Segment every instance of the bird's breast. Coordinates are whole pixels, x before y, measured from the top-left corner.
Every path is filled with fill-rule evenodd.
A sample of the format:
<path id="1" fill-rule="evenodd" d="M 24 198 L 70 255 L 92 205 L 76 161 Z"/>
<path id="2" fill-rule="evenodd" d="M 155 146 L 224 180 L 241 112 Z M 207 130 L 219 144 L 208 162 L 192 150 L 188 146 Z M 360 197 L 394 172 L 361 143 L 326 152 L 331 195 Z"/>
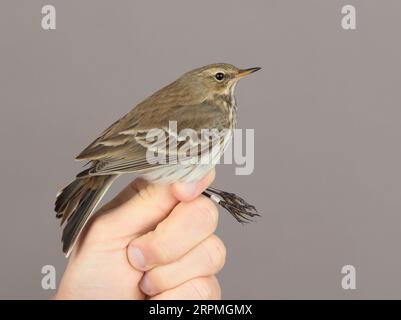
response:
<path id="1" fill-rule="evenodd" d="M 224 127 L 225 127 L 229 129 L 233 129 L 236 127 L 237 121 L 237 108 L 236 101 L 234 95 L 228 94 L 227 95 L 223 95 L 219 96 L 216 100 L 217 101 L 217 105 L 223 110 L 223 114 L 225 115 L 225 123 Z"/>

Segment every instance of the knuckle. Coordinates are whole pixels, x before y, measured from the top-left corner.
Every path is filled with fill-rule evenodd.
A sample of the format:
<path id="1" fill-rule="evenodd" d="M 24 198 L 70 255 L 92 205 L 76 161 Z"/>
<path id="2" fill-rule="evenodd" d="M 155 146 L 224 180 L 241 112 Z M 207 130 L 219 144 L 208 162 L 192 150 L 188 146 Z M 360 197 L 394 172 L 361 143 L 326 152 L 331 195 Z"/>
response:
<path id="1" fill-rule="evenodd" d="M 140 179 L 142 178 L 138 178 L 130 182 L 128 186 L 129 186 L 130 191 L 135 194 L 139 192 L 139 191 L 145 187 L 146 187 L 147 183 L 146 180 Z"/>
<path id="2" fill-rule="evenodd" d="M 226 248 L 223 242 L 215 235 L 213 235 L 207 239 L 204 243 L 204 248 L 206 253 L 208 264 L 208 268 L 212 273 L 217 272 L 224 266 L 226 257 Z"/>
<path id="3" fill-rule="evenodd" d="M 152 239 L 149 243 L 149 250 L 152 256 L 153 256 L 153 260 L 157 261 L 160 264 L 164 264 L 169 262 L 172 261 L 173 257 L 171 255 L 171 250 L 168 249 L 168 247 L 164 241 L 158 235 L 157 231 L 153 231 L 150 235 Z"/>
<path id="4" fill-rule="evenodd" d="M 158 201 L 161 190 L 160 185 L 149 183 L 144 180 L 140 179 L 135 182 L 137 186 L 136 187 L 138 191 L 136 194 L 136 199 L 151 206 L 157 211 L 163 212 L 169 210 L 169 204 L 165 202 Z"/>
<path id="5" fill-rule="evenodd" d="M 194 210 L 196 218 L 197 219 L 201 221 L 196 221 L 197 223 L 199 222 L 207 227 L 211 230 L 215 230 L 217 226 L 218 218 L 218 212 L 217 208 L 212 201 L 205 197 L 200 197 L 193 202 L 196 209 L 197 210 Z"/>
<path id="6" fill-rule="evenodd" d="M 196 296 L 201 300 L 205 300 L 218 299 L 220 296 L 220 287 L 216 278 L 214 277 L 207 277 L 205 278 L 198 278 L 191 281 L 192 288 L 194 291 Z"/>
<path id="7" fill-rule="evenodd" d="M 142 199 L 145 202 L 152 201 L 153 196 L 154 192 L 154 185 L 150 184 L 149 185 L 145 185 L 140 188 L 139 187 L 139 191 L 137 194 L 138 198 Z M 134 182 L 136 184 L 141 183 L 141 180 Z"/>

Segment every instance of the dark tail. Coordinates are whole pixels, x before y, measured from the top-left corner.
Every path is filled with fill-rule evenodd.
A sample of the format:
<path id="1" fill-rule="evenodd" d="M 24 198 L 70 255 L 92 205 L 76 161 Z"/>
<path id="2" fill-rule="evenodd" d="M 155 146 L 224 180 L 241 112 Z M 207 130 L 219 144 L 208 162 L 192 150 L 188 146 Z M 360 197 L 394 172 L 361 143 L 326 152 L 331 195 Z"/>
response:
<path id="1" fill-rule="evenodd" d="M 118 175 L 106 175 L 104 176 L 89 176 L 79 177 L 59 192 L 55 204 L 56 217 L 61 219 L 61 226 L 66 222 L 62 235 L 63 251 L 66 255 L 68 257 L 74 246 L 79 236 L 92 215 L 97 205 L 111 184 Z"/>

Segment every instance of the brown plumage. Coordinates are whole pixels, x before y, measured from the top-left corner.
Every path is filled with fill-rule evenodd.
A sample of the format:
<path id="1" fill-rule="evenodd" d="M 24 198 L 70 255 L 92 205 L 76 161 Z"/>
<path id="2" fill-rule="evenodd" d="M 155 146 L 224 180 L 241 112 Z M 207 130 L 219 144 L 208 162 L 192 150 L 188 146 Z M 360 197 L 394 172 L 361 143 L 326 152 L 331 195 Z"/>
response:
<path id="1" fill-rule="evenodd" d="M 236 105 L 234 95 L 234 89 L 238 79 L 260 69 L 256 68 L 241 70 L 229 64 L 213 64 L 189 72 L 144 100 L 123 117 L 114 123 L 76 157 L 76 159 L 89 161 L 90 167 L 77 175 L 75 180 L 58 193 L 55 209 L 62 225 L 66 223 L 62 235 L 63 251 L 68 256 L 80 234 L 93 213 L 98 203 L 111 184 L 120 174 L 128 172 L 139 172 L 149 181 L 171 183 L 181 181 L 198 181 L 212 169 L 231 138 L 232 130 L 236 124 Z M 147 151 L 152 147 L 146 139 L 148 133 L 157 127 L 165 132 L 165 142 L 168 146 L 175 138 L 169 130 L 169 121 L 177 121 L 177 132 L 188 128 L 200 135 L 202 129 L 217 129 L 225 133 L 221 138 L 221 149 L 208 164 L 185 164 L 174 162 L 163 164 L 150 161 Z M 215 200 L 238 220 L 242 222 L 256 215 L 256 209 L 237 196 L 214 188 L 209 188 L 203 193 Z M 210 149 L 210 143 L 202 141 L 200 148 Z M 178 155 L 167 151 L 167 156 L 173 158 Z"/>

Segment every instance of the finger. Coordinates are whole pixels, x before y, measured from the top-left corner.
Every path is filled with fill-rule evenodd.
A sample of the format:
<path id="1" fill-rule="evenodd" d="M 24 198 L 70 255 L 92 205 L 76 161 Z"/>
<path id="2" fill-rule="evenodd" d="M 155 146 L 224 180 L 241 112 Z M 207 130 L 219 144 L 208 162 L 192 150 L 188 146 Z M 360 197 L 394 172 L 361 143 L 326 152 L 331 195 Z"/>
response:
<path id="1" fill-rule="evenodd" d="M 148 182 L 141 178 L 137 178 L 131 183 L 114 199 L 102 209 L 90 228 L 94 230 L 98 229 L 100 233 L 113 235 L 115 234 L 122 238 L 131 237 L 144 233 L 155 228 L 156 225 L 165 218 L 178 203 L 181 196 L 180 192 L 170 185 L 166 184 L 153 184 Z M 195 184 L 195 195 L 198 196 L 208 185 L 214 177 L 214 169 L 211 173 Z M 180 185 L 184 189 L 185 183 Z"/>
<path id="2" fill-rule="evenodd" d="M 213 168 L 207 175 L 198 182 L 182 183 L 175 183 L 170 186 L 173 188 L 173 194 L 178 200 L 183 201 L 188 201 L 193 199 L 202 193 L 213 181 L 215 177 L 215 171 Z M 102 207 L 99 211 L 99 213 L 103 213 L 111 210 L 121 205 L 130 199 L 138 193 L 138 189 L 136 180 L 128 185 L 116 196 L 109 202 Z"/>
<path id="3" fill-rule="evenodd" d="M 221 299 L 221 289 L 217 279 L 215 276 L 210 276 L 208 277 L 196 278 L 188 281 L 181 285 L 173 289 L 168 290 L 151 298 L 151 300 L 214 300 Z"/>
<path id="4" fill-rule="evenodd" d="M 152 229 L 169 214 L 179 201 L 181 195 L 179 191 L 167 184 L 153 184 L 146 181 L 144 179 L 138 178 L 131 183 L 114 199 L 101 210 L 99 216 L 94 220 L 93 229 L 98 226 L 101 232 L 112 234 L 117 234 L 122 238 L 142 234 Z M 198 196 L 213 178 L 214 174 L 213 172 L 195 184 L 195 195 Z M 181 184 L 182 189 L 186 184 Z"/>
<path id="5" fill-rule="evenodd" d="M 91 228 L 91 232 L 117 236 L 122 238 L 129 237 L 131 238 L 137 235 L 146 232 L 151 229 L 168 215 L 178 202 L 177 198 L 173 194 L 170 186 L 163 184 L 152 184 L 140 178 L 130 184 L 131 192 L 134 196 L 106 213 L 96 217 Z"/>
<path id="6" fill-rule="evenodd" d="M 138 193 L 138 191 L 136 185 L 136 181 L 134 181 L 130 183 L 111 200 L 102 207 L 99 209 L 98 214 L 108 213 L 110 211 L 116 208 L 129 200 Z"/>
<path id="7" fill-rule="evenodd" d="M 212 169 L 202 180 L 197 183 L 192 182 L 190 183 L 174 183 L 172 186 L 173 192 L 177 199 L 181 201 L 190 201 L 194 199 L 202 193 L 213 181 L 215 177 L 215 169 Z"/>
<path id="8" fill-rule="evenodd" d="M 142 292 L 149 296 L 153 296 L 162 292 L 178 286 L 191 279 L 213 275 L 220 271 L 224 264 L 226 255 L 226 250 L 224 244 L 216 235 L 212 235 L 190 251 L 180 259 L 172 263 L 151 269 L 150 271 L 146 272 L 141 281 L 140 286 Z"/>
<path id="9" fill-rule="evenodd" d="M 147 271 L 157 266 L 170 263 L 178 259 L 213 233 L 217 227 L 218 213 L 217 209 L 213 202 L 204 196 L 201 196 L 190 202 L 182 202 L 177 205 L 168 217 L 157 226 L 155 230 L 148 233 L 133 240 L 128 247 L 128 258 L 133 267 L 142 271 Z"/>

